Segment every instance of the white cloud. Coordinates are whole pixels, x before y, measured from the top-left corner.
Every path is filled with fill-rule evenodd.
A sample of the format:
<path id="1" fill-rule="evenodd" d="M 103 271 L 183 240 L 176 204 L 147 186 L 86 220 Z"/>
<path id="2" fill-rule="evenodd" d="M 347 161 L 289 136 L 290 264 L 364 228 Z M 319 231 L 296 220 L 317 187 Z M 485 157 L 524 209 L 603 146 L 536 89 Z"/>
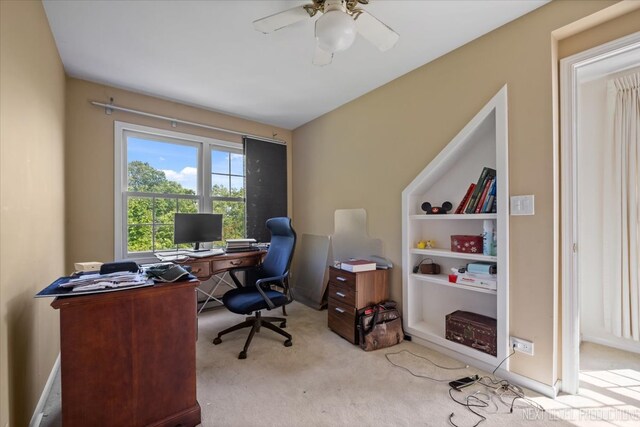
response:
<path id="1" fill-rule="evenodd" d="M 185 167 L 179 172 L 172 170 L 162 170 L 168 180 L 180 183 L 183 187 L 191 189 L 196 191 L 197 187 L 197 168 L 191 167 Z"/>

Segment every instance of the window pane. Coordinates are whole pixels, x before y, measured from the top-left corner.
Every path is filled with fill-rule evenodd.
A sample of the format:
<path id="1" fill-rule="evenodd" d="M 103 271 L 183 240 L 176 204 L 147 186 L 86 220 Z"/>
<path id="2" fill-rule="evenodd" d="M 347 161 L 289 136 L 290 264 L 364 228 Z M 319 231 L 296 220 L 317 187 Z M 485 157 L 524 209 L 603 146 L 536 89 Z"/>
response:
<path id="1" fill-rule="evenodd" d="M 198 149 L 193 146 L 163 142 L 131 136 L 127 136 L 128 185 L 128 191 L 187 194 L 197 194 L 197 159 Z"/>
<path id="2" fill-rule="evenodd" d="M 135 252 L 152 251 L 152 225 L 130 225 L 128 228 L 128 252 Z"/>
<path id="3" fill-rule="evenodd" d="M 230 153 L 231 173 L 233 175 L 239 175 L 244 176 L 244 155 L 240 154 L 232 153 Z"/>
<path id="4" fill-rule="evenodd" d="M 172 198 L 129 197 L 127 217 L 128 224 L 128 251 L 148 251 L 166 249 L 173 249 L 177 246 L 173 244 L 174 220 L 174 214 L 178 208 L 180 212 L 193 213 L 198 213 L 198 201 Z M 153 242 L 151 232 L 152 228 L 154 233 L 155 243 Z M 191 245 L 184 245 L 184 247 L 191 247 Z"/>
<path id="5" fill-rule="evenodd" d="M 155 225 L 163 224 L 168 225 L 172 225 L 174 221 L 174 215 L 176 211 L 177 207 L 177 199 L 172 199 L 156 198 L 154 203 Z"/>
<path id="6" fill-rule="evenodd" d="M 127 211 L 127 223 L 131 225 L 137 225 L 146 224 L 150 225 L 153 221 L 152 209 L 153 205 L 153 201 L 151 198 L 135 197 L 128 198 Z"/>
<path id="7" fill-rule="evenodd" d="M 196 200 L 192 200 L 178 199 L 178 212 L 183 213 L 197 213 L 198 211 L 198 201 Z"/>
<path id="8" fill-rule="evenodd" d="M 213 173 L 224 174 L 229 174 L 229 153 L 225 151 L 212 150 L 211 157 L 211 163 L 212 161 L 211 169 Z"/>
<path id="9" fill-rule="evenodd" d="M 211 178 L 212 184 L 212 196 L 216 196 L 227 197 L 229 196 L 229 175 L 217 175 L 213 174 Z"/>
<path id="10" fill-rule="evenodd" d="M 172 249 L 177 246 L 173 243 L 174 232 L 174 228 L 173 224 L 170 225 L 158 225 L 154 227 L 155 235 L 155 250 L 159 250 Z"/>
<path id="11" fill-rule="evenodd" d="M 245 238 L 245 219 L 244 202 L 213 201 L 213 212 L 223 214 L 223 239 L 225 239 Z"/>
<path id="12" fill-rule="evenodd" d="M 230 177 L 231 185 L 231 197 L 240 197 L 244 198 L 244 178 L 242 177 L 236 177 L 232 176 Z"/>

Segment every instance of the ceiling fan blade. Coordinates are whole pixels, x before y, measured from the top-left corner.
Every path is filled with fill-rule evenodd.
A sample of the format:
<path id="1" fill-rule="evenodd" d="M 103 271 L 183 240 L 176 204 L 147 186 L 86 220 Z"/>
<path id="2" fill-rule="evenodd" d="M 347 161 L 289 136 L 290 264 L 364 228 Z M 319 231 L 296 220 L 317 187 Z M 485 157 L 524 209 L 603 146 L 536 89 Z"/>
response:
<path id="1" fill-rule="evenodd" d="M 375 46 L 381 51 L 385 51 L 393 47 L 399 39 L 399 35 L 389 27 L 367 12 L 362 10 L 355 21 L 358 32 L 367 40 Z"/>
<path id="2" fill-rule="evenodd" d="M 253 22 L 255 30 L 267 34 L 298 22 L 310 17 L 309 13 L 305 10 L 304 6 L 298 6 L 257 20 Z"/>
<path id="3" fill-rule="evenodd" d="M 314 53 L 313 64 L 318 66 L 322 66 L 330 64 L 332 61 L 333 53 L 324 51 L 320 47 L 316 45 L 315 51 Z"/>

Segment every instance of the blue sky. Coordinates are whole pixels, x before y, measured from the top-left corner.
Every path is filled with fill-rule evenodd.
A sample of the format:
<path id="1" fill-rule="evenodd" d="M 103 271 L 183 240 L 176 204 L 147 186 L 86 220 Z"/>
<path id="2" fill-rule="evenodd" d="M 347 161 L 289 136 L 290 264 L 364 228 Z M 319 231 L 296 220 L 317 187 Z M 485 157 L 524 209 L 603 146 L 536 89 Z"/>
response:
<path id="1" fill-rule="evenodd" d="M 197 190 L 197 150 L 195 146 L 167 143 L 134 137 L 127 137 L 127 161 L 141 161 L 149 164 L 156 169 L 163 171 L 169 180 L 177 182 L 187 189 Z M 229 178 L 216 176 L 216 173 L 243 175 L 243 155 L 218 151 L 212 151 L 212 184 L 229 186 Z M 231 178 L 231 187 L 243 187 L 243 178 Z"/>

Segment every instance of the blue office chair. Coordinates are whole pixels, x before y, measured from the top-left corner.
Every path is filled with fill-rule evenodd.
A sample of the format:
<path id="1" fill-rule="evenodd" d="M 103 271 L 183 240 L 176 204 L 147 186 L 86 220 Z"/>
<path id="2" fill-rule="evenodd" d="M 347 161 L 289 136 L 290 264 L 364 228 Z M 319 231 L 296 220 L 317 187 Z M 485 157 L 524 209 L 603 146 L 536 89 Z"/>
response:
<path id="1" fill-rule="evenodd" d="M 252 327 L 243 349 L 239 354 L 239 359 L 246 359 L 248 349 L 254 335 L 263 326 L 285 337 L 284 345 L 288 347 L 292 345 L 292 336 L 280 328 L 286 327 L 286 319 L 277 317 L 262 317 L 261 310 L 271 310 L 278 307 L 283 307 L 294 299 L 289 285 L 288 276 L 296 241 L 296 234 L 292 227 L 290 218 L 284 217 L 267 219 L 266 226 L 271 233 L 271 242 L 267 253 L 261 265 L 256 267 L 232 269 L 229 273 L 238 287 L 227 292 L 223 296 L 222 300 L 225 307 L 232 312 L 244 315 L 256 314 L 252 317 L 248 317 L 245 321 L 218 333 L 213 342 L 216 345 L 221 343 L 221 336 L 240 329 Z M 242 270 L 247 271 L 246 277 L 251 278 L 244 287 L 236 276 L 236 272 Z M 280 327 L 275 326 L 272 322 L 280 322 Z"/>

